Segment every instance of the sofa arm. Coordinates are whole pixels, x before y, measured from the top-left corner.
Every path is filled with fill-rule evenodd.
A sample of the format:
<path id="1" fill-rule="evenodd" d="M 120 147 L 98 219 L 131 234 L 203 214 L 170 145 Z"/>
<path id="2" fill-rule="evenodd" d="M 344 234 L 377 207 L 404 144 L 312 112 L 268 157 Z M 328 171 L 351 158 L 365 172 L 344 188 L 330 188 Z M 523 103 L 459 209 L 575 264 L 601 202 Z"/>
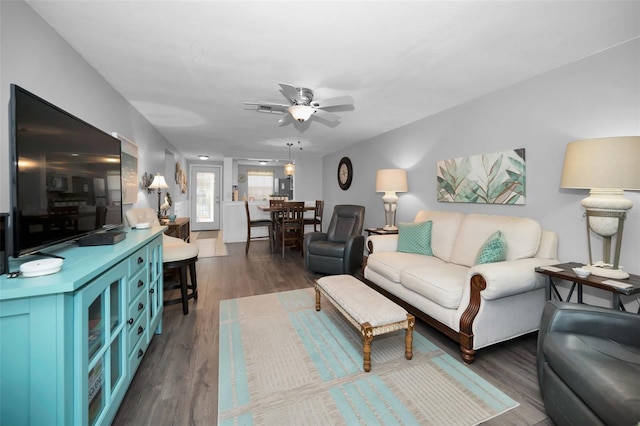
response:
<path id="1" fill-rule="evenodd" d="M 481 297 L 486 300 L 492 300 L 501 298 L 530 291 L 544 287 L 546 281 L 544 277 L 535 272 L 535 268 L 539 266 L 557 264 L 559 260 L 553 259 L 526 258 L 522 259 L 484 264 L 473 266 L 470 270 L 468 275 L 480 274 L 486 282 L 486 287 L 481 293 Z"/>
<path id="2" fill-rule="evenodd" d="M 367 238 L 367 247 L 370 253 L 389 252 L 393 252 L 397 251 L 398 234 L 392 234 L 390 235 L 372 235 Z"/>

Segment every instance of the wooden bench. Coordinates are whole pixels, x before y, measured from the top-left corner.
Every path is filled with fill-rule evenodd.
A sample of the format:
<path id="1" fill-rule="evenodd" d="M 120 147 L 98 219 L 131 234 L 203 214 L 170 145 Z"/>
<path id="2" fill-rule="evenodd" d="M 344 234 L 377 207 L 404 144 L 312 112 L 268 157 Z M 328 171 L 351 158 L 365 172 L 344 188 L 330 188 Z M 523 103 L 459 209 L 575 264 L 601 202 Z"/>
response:
<path id="1" fill-rule="evenodd" d="M 371 369 L 370 353 L 372 340 L 376 336 L 403 329 L 405 330 L 405 356 L 407 360 L 412 360 L 412 334 L 415 323 L 415 317 L 393 302 L 350 275 L 336 275 L 323 277 L 317 280 L 315 285 L 316 295 L 316 312 L 321 310 L 321 294 L 325 296 L 351 324 L 361 331 L 363 345 L 364 371 L 368 373 Z"/>

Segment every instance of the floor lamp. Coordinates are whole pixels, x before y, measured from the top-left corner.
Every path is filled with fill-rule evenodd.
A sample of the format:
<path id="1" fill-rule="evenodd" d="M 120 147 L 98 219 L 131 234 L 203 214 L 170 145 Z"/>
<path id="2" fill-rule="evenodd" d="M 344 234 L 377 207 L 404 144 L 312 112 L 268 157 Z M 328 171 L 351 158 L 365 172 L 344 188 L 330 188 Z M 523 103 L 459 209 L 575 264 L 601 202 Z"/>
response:
<path id="1" fill-rule="evenodd" d="M 161 190 L 169 188 L 169 187 L 165 180 L 163 176 L 159 174 L 156 174 L 152 182 L 148 187 L 150 189 L 157 189 L 158 201 L 158 210 L 157 212 L 159 220 L 161 217 L 161 208 L 160 210 L 161 202 Z"/>
<path id="2" fill-rule="evenodd" d="M 581 202 L 586 211 L 587 225 L 587 236 L 589 255 L 589 263 L 586 267 L 594 275 L 616 279 L 624 279 L 630 277 L 619 264 L 623 230 L 627 212 L 633 205 L 632 201 L 624 197 L 624 190 L 640 190 L 640 136 L 629 136 L 592 139 L 575 141 L 568 144 L 566 149 L 561 184 L 561 188 L 590 189 L 590 195 Z M 601 236 L 603 240 L 603 261 L 593 262 L 591 246 L 591 232 Z M 615 236 L 615 246 L 612 264 L 611 259 L 612 240 Z"/>
<path id="3" fill-rule="evenodd" d="M 407 192 L 408 190 L 406 171 L 403 169 L 382 169 L 377 171 L 376 178 L 376 192 L 385 192 L 382 198 L 385 211 L 385 223 L 384 230 L 397 230 L 396 221 L 396 214 L 398 197 L 396 192 Z"/>

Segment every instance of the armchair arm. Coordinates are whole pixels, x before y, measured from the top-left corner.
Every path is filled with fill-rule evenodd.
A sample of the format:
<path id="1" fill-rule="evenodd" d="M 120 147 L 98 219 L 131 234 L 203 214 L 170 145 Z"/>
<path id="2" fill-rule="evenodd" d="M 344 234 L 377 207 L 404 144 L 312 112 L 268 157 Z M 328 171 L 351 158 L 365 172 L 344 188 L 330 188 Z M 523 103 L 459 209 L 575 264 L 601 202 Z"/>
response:
<path id="1" fill-rule="evenodd" d="M 397 251 L 398 234 L 391 234 L 389 235 L 372 235 L 367 238 L 367 246 L 369 250 L 369 253 L 377 252 L 382 252 Z"/>
<path id="2" fill-rule="evenodd" d="M 522 259 L 485 264 L 476 265 L 471 268 L 468 275 L 480 274 L 486 282 L 486 287 L 481 293 L 481 297 L 486 300 L 492 300 L 530 291 L 544 287 L 545 283 L 545 278 L 534 271 L 537 266 L 550 265 L 557 263 L 557 259 L 526 258 Z"/>
<path id="3" fill-rule="evenodd" d="M 354 272 L 362 267 L 363 259 L 365 237 L 362 235 L 348 236 L 348 238 L 345 244 L 343 263 L 343 270 L 352 275 Z"/>

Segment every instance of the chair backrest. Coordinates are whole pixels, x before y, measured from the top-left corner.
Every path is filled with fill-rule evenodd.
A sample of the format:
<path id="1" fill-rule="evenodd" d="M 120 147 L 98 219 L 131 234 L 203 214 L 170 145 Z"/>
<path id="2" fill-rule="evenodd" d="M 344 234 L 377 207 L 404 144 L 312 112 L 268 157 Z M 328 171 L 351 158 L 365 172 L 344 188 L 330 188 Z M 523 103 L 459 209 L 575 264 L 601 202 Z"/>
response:
<path id="1" fill-rule="evenodd" d="M 286 201 L 284 196 L 280 198 L 274 199 L 270 199 L 269 202 L 270 208 L 277 207 L 283 207 L 284 202 Z M 271 212 L 272 221 L 279 221 L 282 216 L 283 212 L 282 210 L 278 211 L 275 211 Z"/>
<path id="2" fill-rule="evenodd" d="M 315 210 L 314 217 L 320 221 L 322 221 L 323 212 L 324 206 L 324 201 L 322 200 L 316 200 L 315 205 Z"/>
<path id="3" fill-rule="evenodd" d="M 327 240 L 335 242 L 345 242 L 349 236 L 355 235 L 359 235 L 362 233 L 364 221 L 365 207 L 357 205 L 336 205 L 327 231 Z"/>
<path id="4" fill-rule="evenodd" d="M 245 200 L 244 203 L 246 215 L 248 225 L 251 221 L 250 213 L 249 209 L 249 205 L 247 200 Z"/>
<path id="5" fill-rule="evenodd" d="M 125 216 L 130 227 L 133 227 L 140 223 L 148 223 L 152 226 L 160 226 L 156 211 L 150 208 L 132 208 L 126 212 Z"/>
<path id="6" fill-rule="evenodd" d="M 304 214 L 304 201 L 297 202 L 283 202 L 283 211 L 282 215 L 281 220 L 283 224 L 299 223 L 301 227 L 303 226 Z"/>

